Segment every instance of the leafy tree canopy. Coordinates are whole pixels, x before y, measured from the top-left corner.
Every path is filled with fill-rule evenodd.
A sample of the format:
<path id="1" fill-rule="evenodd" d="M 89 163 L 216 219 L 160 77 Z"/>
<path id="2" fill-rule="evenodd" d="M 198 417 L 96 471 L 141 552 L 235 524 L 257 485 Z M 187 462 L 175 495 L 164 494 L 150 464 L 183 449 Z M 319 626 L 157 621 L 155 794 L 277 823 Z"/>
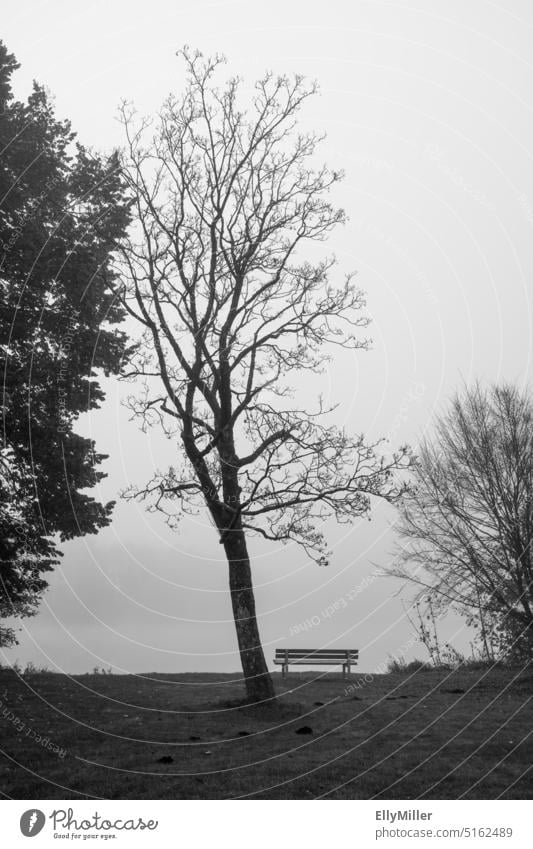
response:
<path id="1" fill-rule="evenodd" d="M 12 73 L 20 66 L 0 41 L 0 347 L 2 358 L 2 479 L 0 508 L 3 536 L 0 558 L 1 615 L 27 613 L 46 585 L 39 573 L 51 569 L 60 556 L 53 537 L 64 540 L 95 531 L 108 524 L 113 503 L 101 504 L 86 492 L 104 476 L 98 468 L 105 457 L 95 451 L 94 442 L 77 434 L 72 427 L 80 413 L 98 407 L 105 398 L 97 374 L 117 373 L 127 349 L 125 334 L 115 329 L 125 313 L 106 288 L 105 278 L 113 278 L 108 266 L 111 249 L 124 232 L 129 219 L 116 154 L 102 158 L 79 144 L 69 122 L 57 120 L 49 94 L 36 82 L 26 102 L 15 100 L 11 87 Z"/>

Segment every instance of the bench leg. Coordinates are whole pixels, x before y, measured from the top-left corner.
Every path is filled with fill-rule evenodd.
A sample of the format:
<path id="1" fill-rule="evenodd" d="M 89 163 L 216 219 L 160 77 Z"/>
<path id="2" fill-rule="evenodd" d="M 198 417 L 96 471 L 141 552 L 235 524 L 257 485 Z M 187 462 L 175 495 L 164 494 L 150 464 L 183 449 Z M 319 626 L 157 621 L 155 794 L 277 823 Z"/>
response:
<path id="1" fill-rule="evenodd" d="M 285 663 L 282 667 L 282 677 L 285 677 L 288 672 L 288 665 L 285 665 Z"/>

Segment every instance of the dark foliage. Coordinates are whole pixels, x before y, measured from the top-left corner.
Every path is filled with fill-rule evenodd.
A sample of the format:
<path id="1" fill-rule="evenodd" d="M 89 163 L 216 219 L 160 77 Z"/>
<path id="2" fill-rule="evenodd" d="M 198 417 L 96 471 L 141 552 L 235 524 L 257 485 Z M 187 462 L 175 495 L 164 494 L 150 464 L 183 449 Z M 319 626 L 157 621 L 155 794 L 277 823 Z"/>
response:
<path id="1" fill-rule="evenodd" d="M 93 154 L 78 143 L 68 121 L 57 121 L 48 93 L 36 83 L 26 102 L 18 102 L 11 93 L 11 77 L 19 64 L 0 41 L 0 341 L 3 391 L 0 572 L 0 616 L 29 614 L 46 584 L 41 574 L 52 568 L 60 556 L 55 541 L 95 532 L 108 523 L 113 504 L 101 504 L 85 492 L 104 476 L 98 468 L 105 456 L 97 453 L 93 441 L 76 434 L 72 426 L 80 413 L 98 407 L 105 396 L 96 376 L 118 372 L 126 347 L 126 336 L 113 328 L 125 315 L 106 290 L 109 257 L 115 241 L 122 235 L 129 220 L 116 154 L 107 158 Z M 14 640 L 12 631 L 0 633 L 3 643 Z"/>

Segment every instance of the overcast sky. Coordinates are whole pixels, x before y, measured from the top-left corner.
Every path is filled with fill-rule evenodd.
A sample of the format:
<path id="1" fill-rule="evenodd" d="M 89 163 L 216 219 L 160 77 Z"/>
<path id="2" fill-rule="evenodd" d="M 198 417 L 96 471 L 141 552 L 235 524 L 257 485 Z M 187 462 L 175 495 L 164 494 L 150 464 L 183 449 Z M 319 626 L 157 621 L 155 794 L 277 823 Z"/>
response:
<path id="1" fill-rule="evenodd" d="M 184 44 L 227 55 L 230 70 L 250 84 L 268 68 L 278 73 L 300 72 L 320 83 L 321 95 L 306 104 L 302 125 L 328 133 L 321 152 L 330 166 L 347 172 L 335 199 L 349 214 L 349 224 L 331 240 L 343 271 L 357 269 L 359 285 L 366 291 L 373 348 L 368 352 L 345 353 L 331 362 L 323 387 L 329 400 L 340 402 L 338 422 L 373 439 L 387 434 L 393 448 L 406 441 L 415 446 L 455 388 L 476 378 L 529 384 L 531 373 L 531 286 L 533 259 L 533 148 L 531 39 L 533 34 L 533 8 L 527 0 L 417 0 L 385 2 L 355 0 L 185 3 L 167 0 L 71 3 L 4 0 L 1 37 L 23 66 L 14 79 L 16 96 L 25 97 L 34 77 L 55 95 L 57 115 L 70 118 L 82 142 L 103 151 L 123 143 L 116 108 L 123 97 L 134 101 L 141 112 L 150 113 L 183 84 L 183 69 L 175 53 Z M 116 671 L 239 670 L 225 567 L 215 533 L 205 516 L 184 522 L 178 535 L 140 505 L 118 502 L 112 526 L 100 533 L 68 544 L 37 617 L 25 621 L 20 644 L 5 656 L 75 673 L 109 665 Z M 360 648 L 362 670 L 374 670 L 394 653 L 423 656 L 406 621 L 396 581 L 371 576 L 392 559 L 394 510 L 377 504 L 372 520 L 327 529 L 334 555 L 328 568 L 317 567 L 295 546 L 251 544 L 260 627 L 269 662 L 277 646 Z M 147 481 L 154 469 L 176 460 L 174 449 L 157 430 L 143 436 L 120 403 L 128 388 L 106 380 L 107 404 L 83 420 L 83 431 L 95 437 L 98 450 L 110 454 L 100 498 L 114 498 L 127 483 Z M 468 641 L 456 620 L 442 629 L 460 648 Z M 294 633 L 308 619 L 312 629 Z"/>

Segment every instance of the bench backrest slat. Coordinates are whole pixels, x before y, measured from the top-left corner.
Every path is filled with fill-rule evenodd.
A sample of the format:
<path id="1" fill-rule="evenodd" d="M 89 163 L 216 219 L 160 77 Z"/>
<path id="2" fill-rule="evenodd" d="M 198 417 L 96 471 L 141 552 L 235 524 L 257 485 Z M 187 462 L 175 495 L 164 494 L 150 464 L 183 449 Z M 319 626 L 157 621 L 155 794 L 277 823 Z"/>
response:
<path id="1" fill-rule="evenodd" d="M 318 650 L 296 649 L 276 649 L 276 659 L 306 658 L 305 657 L 326 659 L 352 657 L 358 657 L 359 650 Z"/>

